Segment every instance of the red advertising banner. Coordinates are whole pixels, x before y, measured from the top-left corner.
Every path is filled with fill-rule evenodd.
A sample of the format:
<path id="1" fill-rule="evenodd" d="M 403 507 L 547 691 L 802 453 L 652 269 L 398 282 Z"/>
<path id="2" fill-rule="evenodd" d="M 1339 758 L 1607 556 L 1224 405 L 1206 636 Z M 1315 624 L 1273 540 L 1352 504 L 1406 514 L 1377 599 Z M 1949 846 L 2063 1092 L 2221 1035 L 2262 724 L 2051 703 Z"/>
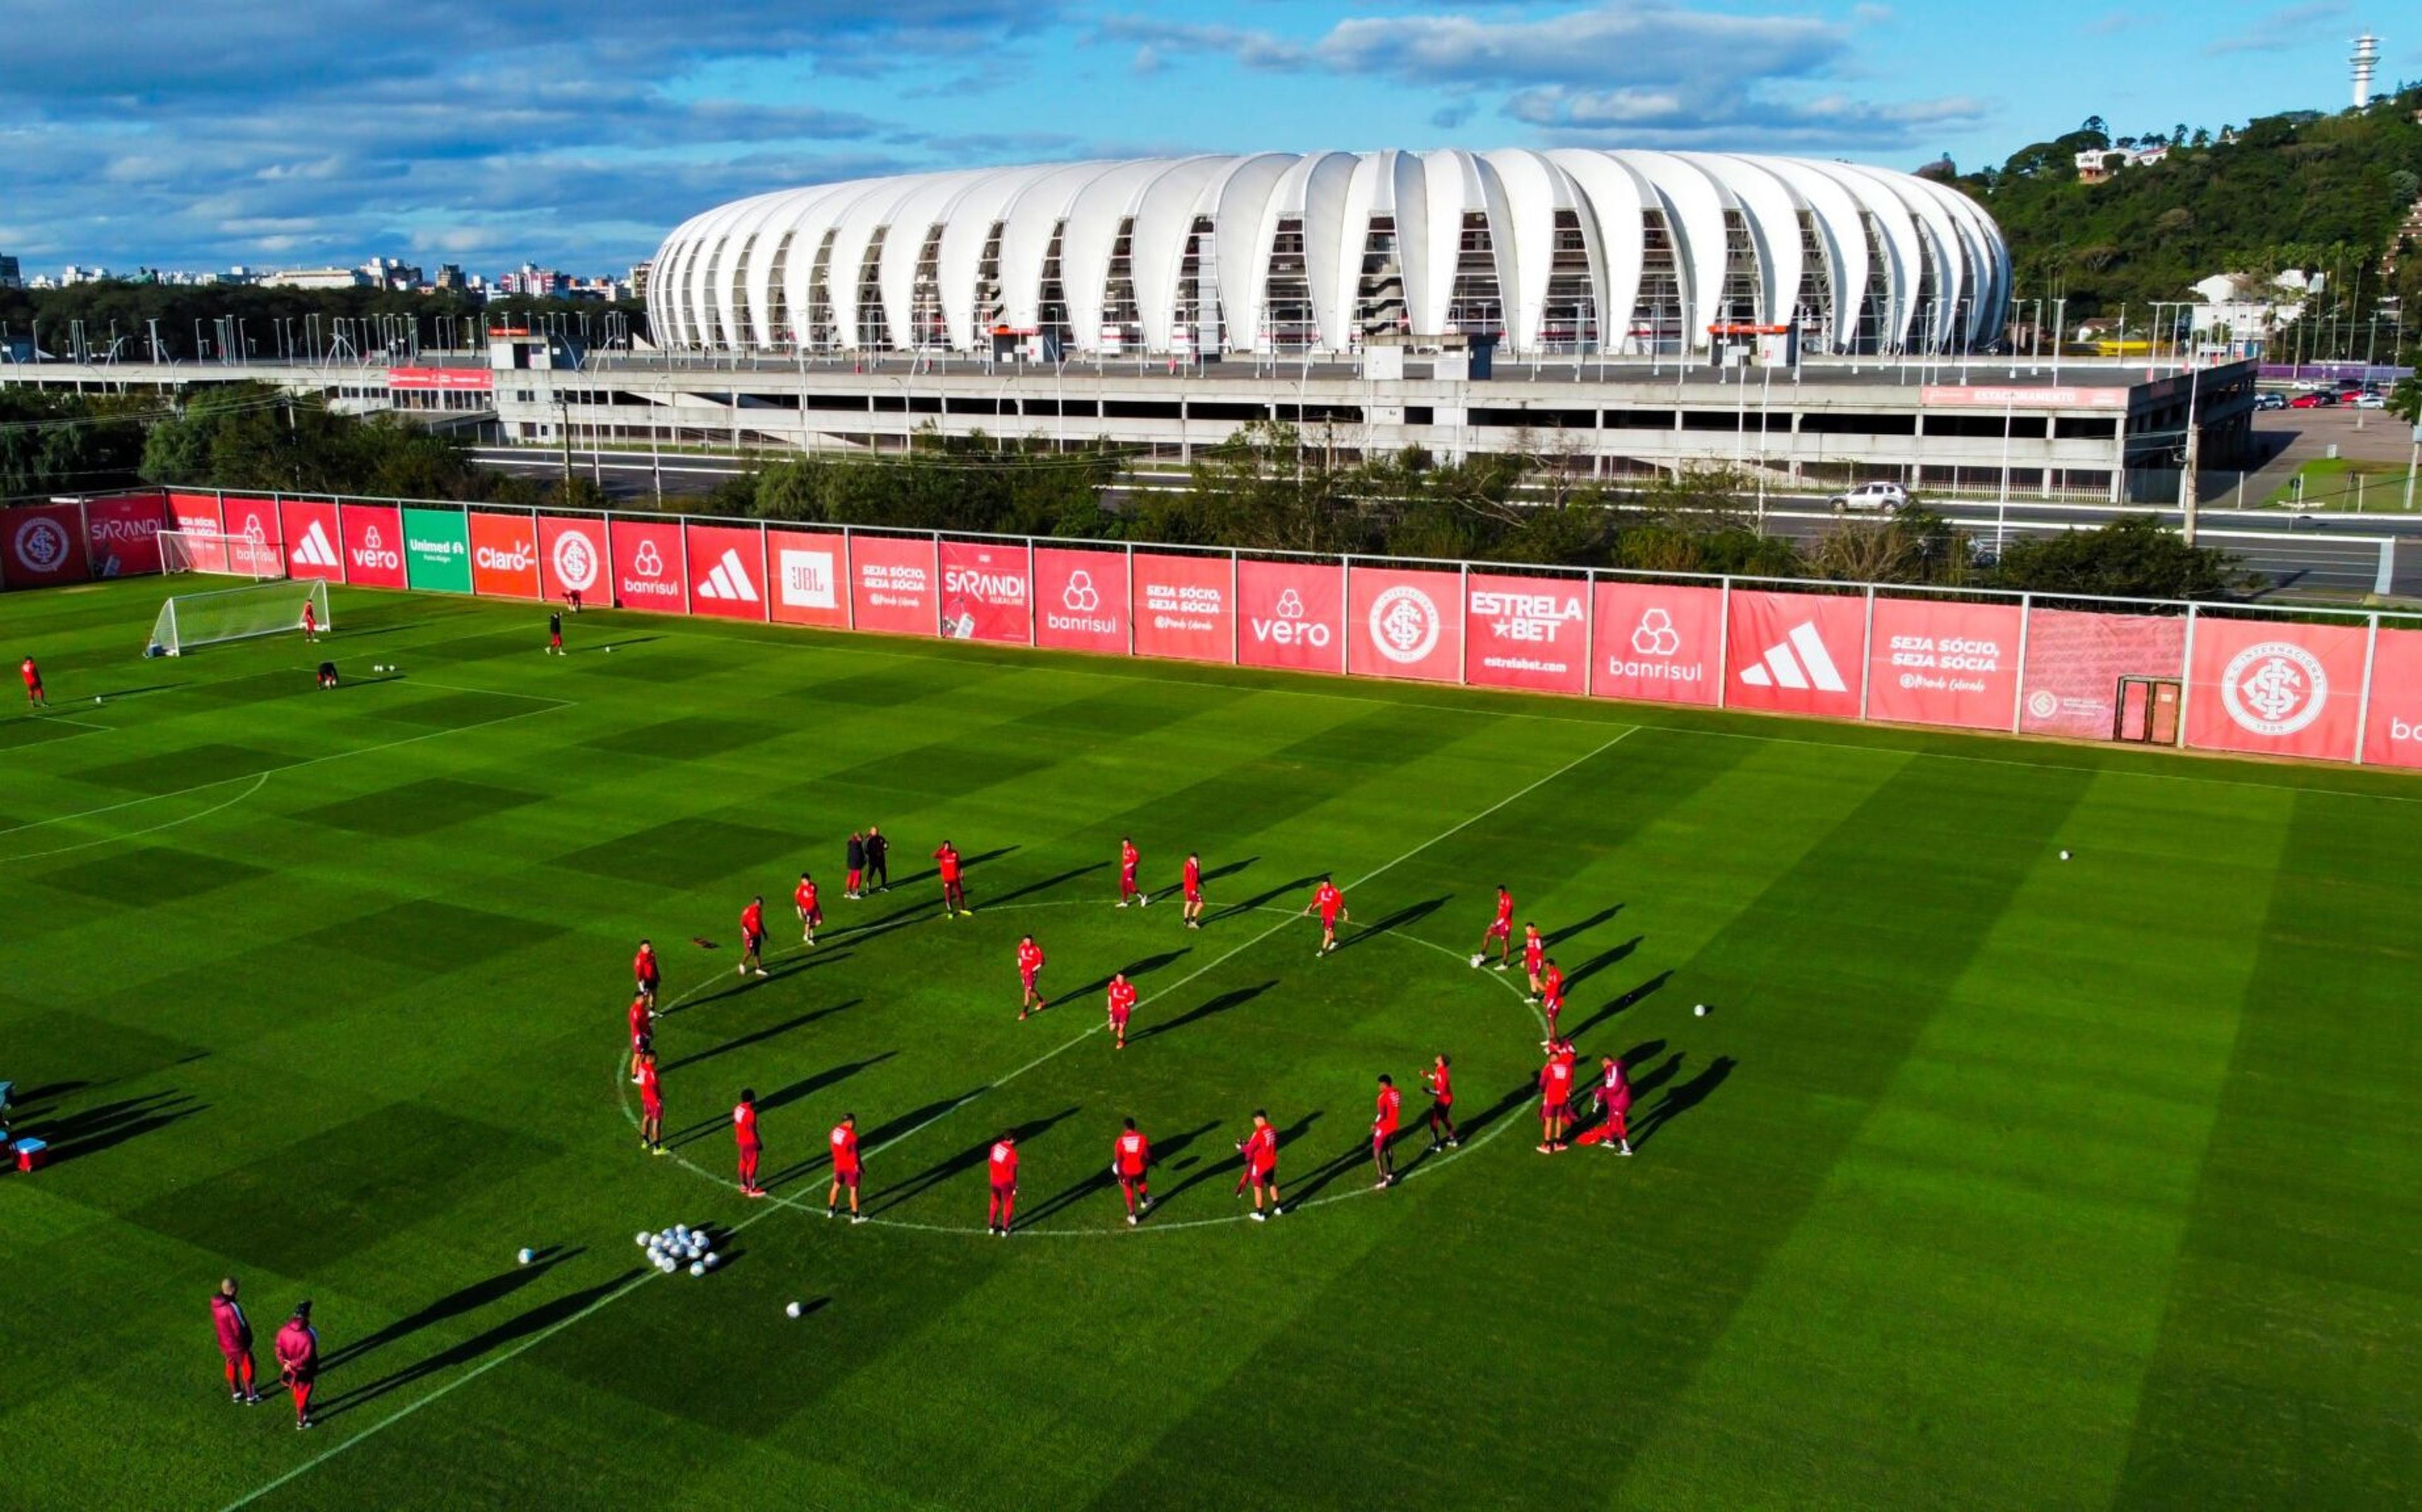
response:
<path id="1" fill-rule="evenodd" d="M 229 537 L 228 568 L 232 572 L 271 579 L 287 575 L 283 553 L 283 528 L 277 501 L 267 498 L 228 495 L 222 500 L 222 529 Z"/>
<path id="2" fill-rule="evenodd" d="M 459 391 L 490 392 L 494 386 L 492 370 L 485 367 L 469 368 L 426 367 L 391 367 L 387 372 L 389 391 Z"/>
<path id="3" fill-rule="evenodd" d="M 694 614 L 763 622 L 768 618 L 764 536 L 759 528 L 689 524 L 685 529 Z"/>
<path id="4" fill-rule="evenodd" d="M 1235 660 L 1236 641 L 1234 567 L 1229 557 L 1138 553 L 1133 556 L 1133 647 L 1139 655 L 1225 663 Z"/>
<path id="5" fill-rule="evenodd" d="M 2422 768 L 2422 631 L 2402 631 L 2382 628 L 2372 655 L 2371 688 L 2362 758 L 2367 763 L 2408 768 Z"/>
<path id="6" fill-rule="evenodd" d="M 1854 719 L 1860 710 L 1860 677 L 1865 665 L 1864 638 L 1865 600 L 1861 597 L 1736 590 L 1730 595 L 1725 700 L 1728 707 Z"/>
<path id="7" fill-rule="evenodd" d="M 153 574 L 161 569 L 157 536 L 166 517 L 164 498 L 157 492 L 148 492 L 91 499 L 85 506 L 87 548 L 92 575 L 101 578 Z"/>
<path id="8" fill-rule="evenodd" d="M 1238 663 L 1250 666 L 1336 672 L 1345 671 L 1345 574 L 1339 566 L 1327 563 L 1242 559 L 1237 565 Z"/>
<path id="9" fill-rule="evenodd" d="M 537 599 L 541 592 L 536 520 L 528 513 L 473 512 L 467 515 L 474 594 L 483 597 Z"/>
<path id="10" fill-rule="evenodd" d="M 407 586 L 401 509 L 395 506 L 347 504 L 340 508 L 341 543 L 346 582 L 354 585 L 401 589 Z"/>
<path id="11" fill-rule="evenodd" d="M 1461 680 L 1463 659 L 1459 573 L 1358 568 L 1352 569 L 1349 585 L 1349 669 L 1352 675 L 1450 682 Z"/>
<path id="12" fill-rule="evenodd" d="M 178 531 L 214 536 L 222 530 L 222 516 L 216 495 L 171 491 L 167 496 L 170 528 Z M 201 572 L 223 572 L 227 567 L 224 547 L 215 542 L 187 542 L 186 550 L 194 570 Z"/>
<path id="13" fill-rule="evenodd" d="M 289 576 L 341 584 L 346 578 L 341 545 L 338 507 L 333 502 L 290 500 L 281 502 L 280 516 Z"/>
<path id="14" fill-rule="evenodd" d="M 942 600 L 941 633 L 948 638 L 1026 645 L 1031 638 L 1028 549 L 1024 546 L 944 539 L 939 548 Z"/>
<path id="15" fill-rule="evenodd" d="M 1879 598 L 1875 602 L 1867 668 L 1867 716 L 1870 720 L 2008 731 L 2016 708 L 2021 611 L 2016 603 L 1969 603 Z"/>
<path id="16" fill-rule="evenodd" d="M 2186 743 L 2194 747 L 2255 754 L 2346 760 L 2354 756 L 2368 627 L 2228 619 L 2203 616 L 2194 624 L 2188 692 Z"/>
<path id="17" fill-rule="evenodd" d="M 681 523 L 670 521 L 644 521 L 625 516 L 611 517 L 608 532 L 611 551 L 613 600 L 616 607 L 681 614 L 689 612 Z"/>
<path id="18" fill-rule="evenodd" d="M 598 601 L 601 589 L 607 589 L 603 598 L 609 602 L 612 596 L 608 586 L 609 562 L 605 521 L 599 517 L 539 517 L 540 575 L 543 597 L 557 601 L 577 593 L 586 601 Z"/>
<path id="19" fill-rule="evenodd" d="M 860 630 L 931 635 L 936 631 L 938 573 L 935 542 L 930 538 L 882 537 L 854 534 L 848 542 L 855 627 Z"/>
<path id="20" fill-rule="evenodd" d="M 38 587 L 86 581 L 90 575 L 83 523 L 77 505 L 35 506 L 0 511 L 0 538 L 5 538 L 5 553 L 0 553 L 0 582 L 9 588 Z"/>
<path id="21" fill-rule="evenodd" d="M 1599 583 L 1596 593 L 1591 692 L 1596 695 L 1628 700 L 1713 706 L 1718 701 L 1721 675 L 1720 655 L 1723 618 L 1723 593 L 1716 588 L 1649 583 Z"/>
<path id="22" fill-rule="evenodd" d="M 1580 577 L 1518 576 L 1472 573 L 1465 583 L 1466 679 L 1471 684 L 1577 694 L 1584 693 L 1590 654 L 1589 582 Z"/>
<path id="23" fill-rule="evenodd" d="M 1124 655 L 1129 648 L 1128 564 L 1125 553 L 1037 548 L 1033 556 L 1037 642 L 1045 647 Z"/>
<path id="24" fill-rule="evenodd" d="M 843 536 L 780 529 L 769 529 L 766 538 L 767 568 L 771 587 L 771 617 L 778 622 L 841 628 L 848 624 L 848 607 L 841 594 L 847 549 Z"/>
<path id="25" fill-rule="evenodd" d="M 2119 678 L 2132 677 L 2176 679 L 2184 677 L 2185 616 L 2113 614 L 2036 608 L 2029 611 L 2019 728 L 2025 733 L 2105 740 L 2115 738 Z"/>

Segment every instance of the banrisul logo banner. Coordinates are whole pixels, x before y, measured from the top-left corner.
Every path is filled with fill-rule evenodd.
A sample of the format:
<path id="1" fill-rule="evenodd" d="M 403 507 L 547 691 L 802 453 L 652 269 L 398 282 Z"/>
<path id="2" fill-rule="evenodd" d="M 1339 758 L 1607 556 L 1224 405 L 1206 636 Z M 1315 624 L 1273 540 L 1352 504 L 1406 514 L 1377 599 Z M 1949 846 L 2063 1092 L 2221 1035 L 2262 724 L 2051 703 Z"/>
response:
<path id="1" fill-rule="evenodd" d="M 406 507 L 401 514 L 409 587 L 417 590 L 469 594 L 472 590 L 472 568 L 466 517 L 459 511 L 440 511 Z"/>

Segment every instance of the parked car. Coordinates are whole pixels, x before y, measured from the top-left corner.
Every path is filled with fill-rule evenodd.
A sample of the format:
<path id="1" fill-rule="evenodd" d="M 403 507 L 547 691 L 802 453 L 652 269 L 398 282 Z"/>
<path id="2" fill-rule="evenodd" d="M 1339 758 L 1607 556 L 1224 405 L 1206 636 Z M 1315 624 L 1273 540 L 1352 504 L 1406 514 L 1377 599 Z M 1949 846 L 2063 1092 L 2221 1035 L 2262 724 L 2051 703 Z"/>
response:
<path id="1" fill-rule="evenodd" d="M 2289 407 L 2295 409 L 2314 409 L 2327 407 L 2336 407 L 2338 401 L 2335 394 L 2323 390 L 2299 395 L 2290 401 Z"/>
<path id="2" fill-rule="evenodd" d="M 1872 481 L 1859 484 L 1830 498 L 1829 506 L 1837 512 L 1848 510 L 1872 510 L 1895 514 L 1913 502 L 1906 487 L 1900 483 L 1889 481 Z"/>
<path id="3" fill-rule="evenodd" d="M 2259 411 L 2283 410 L 2288 408 L 2290 402 L 2288 396 L 2274 392 L 2264 392 L 2257 394 L 2254 407 Z"/>
<path id="4" fill-rule="evenodd" d="M 2354 407 L 2367 410 L 2381 410 L 2385 408 L 2385 397 L 2376 392 L 2366 392 L 2357 397 L 2353 401 Z"/>

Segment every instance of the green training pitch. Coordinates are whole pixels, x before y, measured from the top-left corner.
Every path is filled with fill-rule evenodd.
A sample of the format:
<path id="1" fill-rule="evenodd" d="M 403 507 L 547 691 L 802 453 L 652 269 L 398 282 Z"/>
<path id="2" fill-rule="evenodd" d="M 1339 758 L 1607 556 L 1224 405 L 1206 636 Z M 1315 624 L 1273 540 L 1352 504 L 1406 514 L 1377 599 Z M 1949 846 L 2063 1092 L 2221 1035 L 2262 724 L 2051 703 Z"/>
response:
<path id="1" fill-rule="evenodd" d="M 1645 1507 L 2411 1506 L 2422 1494 L 2422 977 L 2408 864 L 2422 848 L 2422 786 L 2396 776 L 590 614 L 548 658 L 540 607 L 340 592 L 324 648 L 284 638 L 141 662 L 157 582 L 0 599 L 0 651 L 41 660 L 57 709 L 0 722 L 0 1071 L 56 1163 L 0 1179 L 0 1503 L 22 1506 Z M 1631 1067 L 1639 1153 L 1534 1153 L 1539 1021 L 1515 983 L 1469 964 L 1502 881 L 1573 979 L 1565 1029 Z M 316 1432 L 226 1401 L 205 1298 L 237 1274 L 261 1347 L 298 1297 L 313 1298 L 326 1358 Z M 640 1150 L 623 1054 L 630 954 L 642 934 L 663 952 L 668 1159 Z M 1212 919 L 1189 933 L 1173 901 L 1115 910 L 1117 841 L 1132 834 L 1156 893 L 1200 850 Z M 1245 1222 L 1233 1147 L 1260 1106 L 1282 1130 L 1282 1219 Z M 1122 1115 L 1157 1142 L 1156 1209 L 1132 1231 L 1106 1168 Z M 825 1133 L 851 1111 L 867 1154 L 864 1226 L 826 1219 Z M 986 1236 L 983 1149 L 1005 1128 L 1024 1136 L 1020 1233 Z M 727 1264 L 700 1280 L 650 1270 L 633 1234 L 712 1223 Z M 760 1094 L 772 1199 L 735 1192 L 728 1112 L 744 1084 Z M 1407 1089 L 1400 1185 L 1375 1191 L 1366 1131 L 1378 1072 Z M 869 822 L 896 837 L 891 891 L 842 900 L 842 841 Z M 1429 1153 L 1417 1072 L 1442 1050 L 1456 1068 L 1461 1147 Z M 769 979 L 734 977 L 736 912 L 762 892 L 773 930 Z M 1323 871 L 1345 885 L 1353 923 L 1327 959 L 1300 909 Z M 969 857 L 972 918 L 943 919 L 928 854 L 946 837 Z M 1101 982 L 1124 967 L 1142 995 L 1125 1052 L 1102 1034 Z M 1055 1007 L 1017 1022 L 1014 943 L 1033 932 Z M 823 883 L 826 932 L 803 951 L 788 895 L 803 866 Z"/>

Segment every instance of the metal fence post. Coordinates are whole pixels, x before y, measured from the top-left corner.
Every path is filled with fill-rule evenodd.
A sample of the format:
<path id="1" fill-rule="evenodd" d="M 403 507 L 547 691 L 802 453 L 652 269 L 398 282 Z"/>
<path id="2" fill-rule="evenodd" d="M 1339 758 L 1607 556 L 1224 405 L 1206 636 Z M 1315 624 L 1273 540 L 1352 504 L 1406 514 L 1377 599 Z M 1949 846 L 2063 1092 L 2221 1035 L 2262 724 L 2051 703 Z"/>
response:
<path id="1" fill-rule="evenodd" d="M 1127 541 L 1125 547 L 1127 654 L 1132 658 L 1137 654 L 1135 580 L 1135 549 L 1132 541 Z"/>
<path id="2" fill-rule="evenodd" d="M 1470 564 L 1466 561 L 1458 563 L 1458 591 L 1457 609 L 1459 638 L 1458 683 L 1467 687 L 1470 683 L 1469 670 L 1470 617 L 1469 609 L 1470 598 L 1469 590 Z"/>
<path id="3" fill-rule="evenodd" d="M 2368 721 L 2381 617 L 2375 613 L 2368 616 L 2368 628 L 2355 732 L 2353 761 L 2357 767 L 2365 764 L 2369 730 Z"/>
<path id="4" fill-rule="evenodd" d="M 1595 669 L 1597 653 L 1596 636 L 1596 618 L 1597 577 L 1596 569 L 1584 569 L 1584 626 L 1582 648 L 1584 670 L 1582 694 L 1585 698 L 1595 694 Z"/>
<path id="5" fill-rule="evenodd" d="M 2015 672 L 2011 733 L 2020 734 L 2025 705 L 2025 676 L 2031 622 L 2032 593 L 2021 596 L 2021 616 Z"/>
<path id="6" fill-rule="evenodd" d="M 2190 744 L 2188 735 L 2190 715 L 2194 693 L 2194 647 L 2200 606 L 2191 602 L 2188 607 L 2187 626 L 2181 673 L 2180 699 L 2176 744 L 2178 748 L 2188 748 Z M 2152 717 L 2152 708 L 2148 701 L 2147 712 L 2148 726 Z"/>
<path id="7" fill-rule="evenodd" d="M 845 524 L 841 528 L 840 571 L 841 582 L 839 585 L 843 604 L 845 629 L 856 631 L 855 612 L 856 569 L 854 560 L 854 538 L 851 527 Z"/>
<path id="8" fill-rule="evenodd" d="M 1875 587 L 1870 584 L 1865 590 L 1865 599 L 1860 667 L 1862 678 L 1860 691 L 1858 718 L 1863 722 L 1867 719 L 1872 678 L 1872 632 L 1876 596 Z"/>
<path id="9" fill-rule="evenodd" d="M 1030 537 L 1025 538 L 1026 563 L 1026 592 L 1030 648 L 1039 644 L 1039 596 L 1036 590 L 1036 562 L 1034 539 Z"/>
<path id="10" fill-rule="evenodd" d="M 1229 617 L 1231 621 L 1231 665 L 1241 665 L 1241 631 L 1242 611 L 1240 599 L 1241 580 L 1241 557 L 1238 550 L 1231 549 L 1231 590 L 1228 601 Z"/>
<path id="11" fill-rule="evenodd" d="M 1351 585 L 1351 553 L 1340 556 L 1341 586 L 1340 638 L 1340 676 L 1350 676 L 1350 647 L 1352 613 Z"/>
<path id="12" fill-rule="evenodd" d="M 1719 644 L 1715 668 L 1717 676 L 1715 707 L 1721 710 L 1727 707 L 1728 688 L 1729 618 L 1732 578 L 1726 574 L 1720 579 Z"/>

